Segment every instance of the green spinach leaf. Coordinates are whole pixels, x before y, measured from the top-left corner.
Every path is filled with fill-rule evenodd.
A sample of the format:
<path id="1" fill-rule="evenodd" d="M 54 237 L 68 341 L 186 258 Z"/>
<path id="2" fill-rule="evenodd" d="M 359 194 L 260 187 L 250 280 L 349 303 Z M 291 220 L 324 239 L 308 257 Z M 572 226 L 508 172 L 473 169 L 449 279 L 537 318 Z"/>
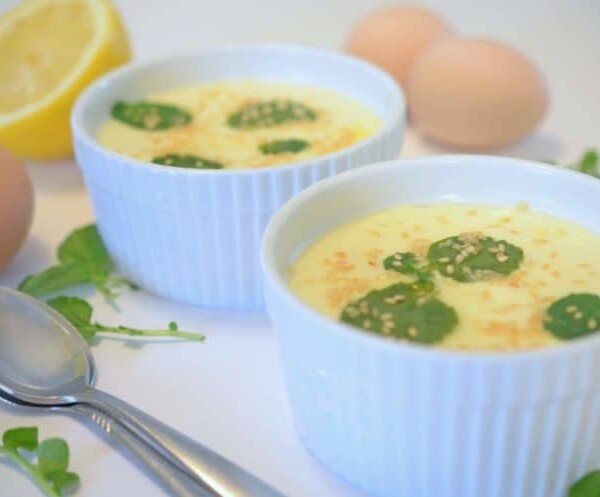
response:
<path id="1" fill-rule="evenodd" d="M 310 144 L 307 141 L 299 139 L 287 139 L 285 140 L 276 140 L 260 144 L 259 147 L 260 151 L 265 155 L 270 155 L 288 153 L 298 153 L 307 148 Z"/>
<path id="2" fill-rule="evenodd" d="M 192 120 L 191 114 L 185 110 L 173 105 L 144 101 L 136 102 L 118 102 L 114 104 L 111 110 L 111 116 L 115 119 L 123 123 L 136 128 L 151 131 L 161 131 L 189 124 Z"/>
<path id="3" fill-rule="evenodd" d="M 427 258 L 438 270 L 441 275 L 462 282 L 475 282 L 498 276 L 505 276 L 517 270 L 525 257 L 522 249 L 504 240 L 499 240 L 476 233 L 466 233 L 456 236 L 452 236 L 436 242 L 429 247 Z"/>
<path id="4" fill-rule="evenodd" d="M 273 99 L 248 105 L 229 116 L 227 122 L 228 126 L 235 129 L 246 130 L 262 127 L 270 127 L 280 125 L 287 122 L 310 121 L 316 120 L 317 116 L 316 112 L 305 105 L 291 100 Z"/>
<path id="5" fill-rule="evenodd" d="M 580 293 L 566 296 L 552 303 L 547 310 L 544 322 L 544 328 L 557 337 L 563 339 L 569 339 L 576 338 L 596 332 L 600 329 L 600 296 L 587 293 Z"/>
<path id="6" fill-rule="evenodd" d="M 189 154 L 184 155 L 178 154 L 169 154 L 152 158 L 152 163 L 182 168 L 201 169 L 223 169 L 223 164 L 219 162 L 213 161 Z"/>
<path id="7" fill-rule="evenodd" d="M 458 317 L 454 309 L 433 296 L 430 289 L 425 289 L 418 285 L 403 283 L 398 283 L 382 289 L 371 291 L 363 297 L 349 303 L 342 311 L 340 315 L 340 321 L 363 329 L 370 332 L 405 340 L 422 343 L 431 343 L 439 341 L 447 335 L 458 323 Z"/>

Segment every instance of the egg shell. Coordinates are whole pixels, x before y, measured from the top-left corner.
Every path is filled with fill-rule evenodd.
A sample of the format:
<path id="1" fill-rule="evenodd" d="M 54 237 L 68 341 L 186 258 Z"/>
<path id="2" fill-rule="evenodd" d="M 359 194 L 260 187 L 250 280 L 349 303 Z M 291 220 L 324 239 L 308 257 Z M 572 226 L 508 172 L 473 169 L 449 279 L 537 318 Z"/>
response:
<path id="1" fill-rule="evenodd" d="M 345 50 L 349 53 L 367 60 L 377 65 L 392 75 L 401 86 L 405 86 L 411 66 L 420 54 L 433 42 L 451 33 L 451 28 L 443 19 L 434 13 L 421 7 L 397 5 L 377 9 L 369 13 L 356 24 L 345 45 Z"/>
<path id="2" fill-rule="evenodd" d="M 549 98 L 545 83 L 539 71 L 530 60 L 516 50 L 497 41 L 474 38 L 454 38 L 441 41 L 430 47 L 414 64 L 408 83 L 407 94 L 411 117 L 421 131 L 433 140 L 458 148 L 475 149 L 493 148 L 515 142 L 533 131 L 540 123 L 548 108 Z"/>
<path id="3" fill-rule="evenodd" d="M 8 264 L 19 250 L 27 236 L 32 221 L 34 206 L 34 196 L 31 182 L 23 163 L 4 150 L 0 150 L 0 271 Z"/>

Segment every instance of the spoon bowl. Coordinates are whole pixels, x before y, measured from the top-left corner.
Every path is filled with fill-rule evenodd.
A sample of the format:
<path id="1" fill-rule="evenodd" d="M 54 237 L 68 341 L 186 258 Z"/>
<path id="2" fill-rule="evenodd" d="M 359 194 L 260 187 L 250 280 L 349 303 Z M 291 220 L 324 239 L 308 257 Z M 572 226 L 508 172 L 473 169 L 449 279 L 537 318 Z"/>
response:
<path id="1" fill-rule="evenodd" d="M 38 300 L 11 289 L 0 287 L 0 392 L 19 399 L 24 402 L 40 405 L 73 404 L 72 394 L 78 392 L 93 384 L 96 374 L 95 362 L 89 348 L 77 330 L 61 315 Z"/>

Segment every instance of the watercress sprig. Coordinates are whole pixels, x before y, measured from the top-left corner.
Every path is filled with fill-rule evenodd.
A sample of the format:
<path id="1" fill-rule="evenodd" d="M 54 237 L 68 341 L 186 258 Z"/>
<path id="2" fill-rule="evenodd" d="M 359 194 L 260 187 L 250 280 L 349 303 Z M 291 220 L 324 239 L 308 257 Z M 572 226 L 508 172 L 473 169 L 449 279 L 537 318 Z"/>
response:
<path id="1" fill-rule="evenodd" d="M 568 167 L 578 171 L 595 177 L 600 178 L 600 156 L 598 150 L 590 148 L 590 149 L 585 150 L 578 160 L 574 163 L 568 165 Z M 557 161 L 549 160 L 544 160 L 543 162 L 553 165 L 558 165 Z"/>
<path id="2" fill-rule="evenodd" d="M 116 297 L 115 289 L 126 286 L 132 289 L 138 288 L 133 283 L 113 273 L 113 263 L 95 225 L 91 224 L 75 230 L 59 245 L 57 252 L 58 264 L 51 266 L 39 273 L 27 277 L 19 285 L 17 289 L 34 297 L 43 297 L 82 284 L 92 284 L 109 299 Z"/>
<path id="3" fill-rule="evenodd" d="M 600 160 L 599 155 L 597 150 L 591 149 L 587 149 L 583 154 L 577 162 L 572 166 L 577 170 L 586 174 L 594 176 L 600 178 Z"/>
<path id="4" fill-rule="evenodd" d="M 600 497 L 600 469 L 587 474 L 576 482 L 570 487 L 568 497 Z"/>
<path id="5" fill-rule="evenodd" d="M 202 341 L 205 339 L 204 335 L 179 330 L 176 322 L 170 322 L 167 329 L 159 330 L 146 330 L 133 328 L 125 326 L 109 326 L 96 322 L 92 322 L 93 307 L 86 301 L 77 297 L 61 296 L 48 301 L 47 304 L 66 318 L 80 333 L 87 343 L 91 343 L 95 337 L 97 333 L 107 333 L 130 336 L 157 337 L 166 337 L 179 338 L 197 341 Z"/>
<path id="6" fill-rule="evenodd" d="M 2 437 L 2 445 L 0 445 L 0 456 L 11 460 L 23 470 L 48 497 L 62 497 L 69 491 L 75 489 L 79 483 L 79 476 L 75 473 L 68 471 L 69 461 L 69 445 L 61 438 L 52 438 L 39 442 L 38 427 L 20 427 L 5 431 Z"/>

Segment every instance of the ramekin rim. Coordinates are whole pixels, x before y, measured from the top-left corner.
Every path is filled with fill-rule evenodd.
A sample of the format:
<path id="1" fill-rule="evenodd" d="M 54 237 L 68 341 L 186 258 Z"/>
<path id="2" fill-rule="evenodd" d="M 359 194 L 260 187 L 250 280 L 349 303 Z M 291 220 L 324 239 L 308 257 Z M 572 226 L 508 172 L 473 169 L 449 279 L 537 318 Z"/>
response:
<path id="1" fill-rule="evenodd" d="M 560 357 L 573 356 L 592 346 L 600 347 L 600 333 L 595 335 L 561 343 L 556 346 L 505 352 L 479 351 L 462 351 L 403 341 L 389 339 L 334 320 L 318 312 L 293 294 L 286 282 L 284 276 L 276 269 L 272 252 L 274 239 L 277 233 L 285 223 L 285 219 L 314 195 L 333 186 L 373 172 L 372 168 L 385 169 L 414 166 L 433 160 L 444 165 L 459 162 L 473 163 L 483 160 L 521 166 L 567 177 L 594 187 L 600 195 L 600 181 L 577 171 L 564 167 L 558 167 L 527 159 L 478 154 L 439 154 L 435 155 L 393 159 L 372 164 L 369 171 L 364 168 L 349 170 L 323 180 L 306 188 L 287 201 L 270 220 L 265 230 L 261 241 L 260 258 L 263 279 L 268 280 L 263 286 L 270 287 L 279 294 L 294 311 L 314 322 L 329 334 L 345 335 L 370 347 L 376 347 L 387 353 L 416 356 L 424 360 L 439 361 L 443 362 L 448 361 L 480 365 L 503 365 L 550 360 Z"/>
<path id="2" fill-rule="evenodd" d="M 153 59 L 132 62 L 116 68 L 97 79 L 83 90 L 76 100 L 71 113 L 70 122 L 75 141 L 80 141 L 95 152 L 107 156 L 121 166 L 142 169 L 152 173 L 182 176 L 206 175 L 219 177 L 269 174 L 307 168 L 333 160 L 354 155 L 356 152 L 383 140 L 398 126 L 405 125 L 407 112 L 406 98 L 402 89 L 389 74 L 372 64 L 355 56 L 331 49 L 314 47 L 306 45 L 287 43 L 232 43 L 212 48 Z M 85 109 L 99 91 L 125 75 L 153 66 L 157 66 L 175 61 L 228 52 L 250 52 L 255 50 L 300 52 L 309 53 L 318 57 L 325 56 L 349 61 L 365 70 L 370 72 L 393 91 L 399 103 L 392 116 L 384 122 L 382 127 L 370 136 L 335 152 L 303 161 L 257 168 L 237 169 L 221 169 L 217 170 L 167 167 L 136 159 L 118 153 L 101 146 L 95 138 L 88 133 L 82 123 Z"/>

